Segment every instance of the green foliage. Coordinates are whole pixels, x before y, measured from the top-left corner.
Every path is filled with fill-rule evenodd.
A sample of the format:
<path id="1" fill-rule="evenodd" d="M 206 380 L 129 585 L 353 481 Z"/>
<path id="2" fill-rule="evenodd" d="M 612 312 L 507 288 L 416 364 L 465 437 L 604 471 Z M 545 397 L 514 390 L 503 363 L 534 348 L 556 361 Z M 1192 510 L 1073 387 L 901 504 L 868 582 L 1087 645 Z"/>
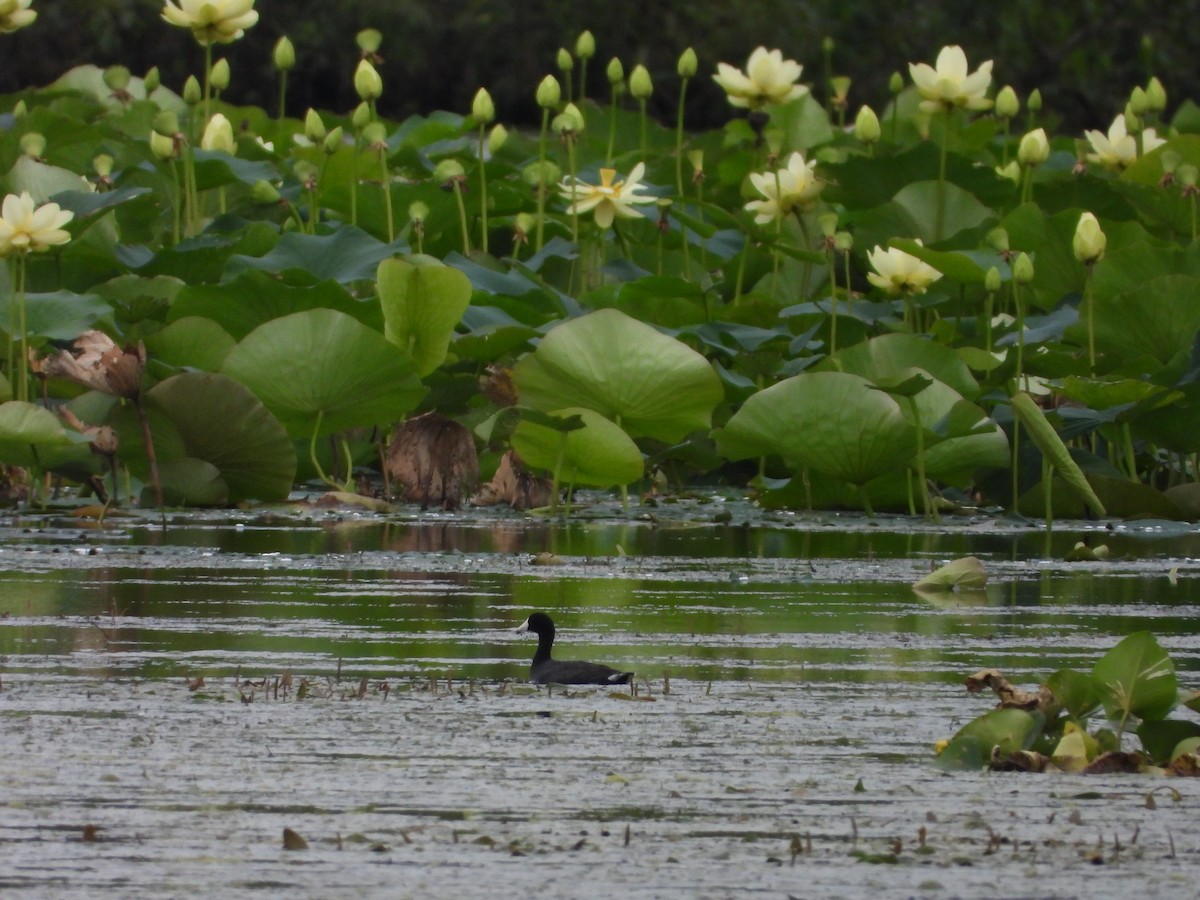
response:
<path id="1" fill-rule="evenodd" d="M 1056 746 L 1053 763 L 1072 771 L 1083 771 L 1104 752 L 1120 750 L 1129 723 L 1135 720 L 1142 749 L 1140 764 L 1166 765 L 1175 761 L 1182 743 L 1200 736 L 1200 722 L 1167 718 L 1180 705 L 1173 661 L 1150 632 L 1136 632 L 1127 636 L 1097 661 L 1089 673 L 1063 669 L 1049 676 L 1037 697 L 1037 709 L 1001 708 L 985 713 L 963 727 L 939 753 L 939 766 L 948 769 L 972 769 L 985 765 L 1008 766 L 1015 752 L 1041 747 L 1048 753 Z M 1089 718 L 1102 708 L 1108 720 L 1116 725 L 1115 735 L 1103 728 L 1088 734 Z M 1052 764 L 1044 754 L 1024 759 L 1020 767 L 1037 769 Z M 1004 698 L 1010 689 L 1006 681 L 997 691 Z M 1194 754 L 1196 747 L 1189 745 L 1183 752 Z"/>

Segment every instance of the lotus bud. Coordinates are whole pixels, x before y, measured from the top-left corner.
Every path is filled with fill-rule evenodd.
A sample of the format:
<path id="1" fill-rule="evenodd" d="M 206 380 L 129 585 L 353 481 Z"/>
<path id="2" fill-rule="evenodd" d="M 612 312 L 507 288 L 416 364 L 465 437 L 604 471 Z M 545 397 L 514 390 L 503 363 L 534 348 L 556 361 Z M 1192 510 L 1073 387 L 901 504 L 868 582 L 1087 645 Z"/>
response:
<path id="1" fill-rule="evenodd" d="M 618 85 L 623 85 L 624 81 L 624 68 L 619 58 L 613 57 L 608 64 L 606 70 L 607 79 L 614 88 Z"/>
<path id="2" fill-rule="evenodd" d="M 173 135 L 179 131 L 179 125 L 178 118 L 175 112 L 171 110 L 162 110 L 156 115 L 152 121 L 151 126 L 154 131 L 166 135 Z"/>
<path id="3" fill-rule="evenodd" d="M 629 76 L 629 89 L 632 96 L 639 100 L 646 100 L 652 95 L 653 89 L 650 73 L 643 64 L 637 64 Z"/>
<path id="4" fill-rule="evenodd" d="M 296 63 L 295 49 L 289 38 L 285 35 L 280 37 L 273 49 L 273 64 L 278 71 L 285 72 L 292 70 Z"/>
<path id="5" fill-rule="evenodd" d="M 990 230 L 987 234 L 985 240 L 990 247 L 1000 253 L 1007 253 L 1010 249 L 1009 236 L 1005 228 L 1001 227 L 997 227 Z"/>
<path id="6" fill-rule="evenodd" d="M 552 110 L 557 108 L 561 99 L 561 87 L 559 81 L 552 75 L 546 75 L 540 83 L 536 91 L 536 103 L 543 109 Z"/>
<path id="7" fill-rule="evenodd" d="M 156 158 L 161 159 L 174 159 L 177 155 L 177 148 L 174 139 L 157 131 L 151 131 L 149 138 L 149 143 L 151 151 Z"/>
<path id="8" fill-rule="evenodd" d="M 444 188 L 452 188 L 466 179 L 464 166 L 457 160 L 452 158 L 443 160 L 436 166 L 433 175 L 433 180 Z"/>
<path id="9" fill-rule="evenodd" d="M 15 104 L 12 113 L 14 120 L 19 121 L 27 115 L 27 106 L 25 100 L 22 99 Z"/>
<path id="10" fill-rule="evenodd" d="M 993 294 L 999 291 L 1002 285 L 1002 281 L 1001 274 L 998 267 L 991 266 L 985 275 L 984 284 L 986 291 Z"/>
<path id="11" fill-rule="evenodd" d="M 833 246 L 836 251 L 846 253 L 852 249 L 854 244 L 853 235 L 847 231 L 837 231 L 833 237 Z"/>
<path id="12" fill-rule="evenodd" d="M 566 76 L 574 69 L 574 61 L 569 51 L 564 48 L 559 48 L 556 55 L 556 67 Z"/>
<path id="13" fill-rule="evenodd" d="M 428 217 L 430 210 L 426 203 L 419 201 L 412 202 L 408 209 L 408 215 L 410 220 L 415 224 L 423 223 Z"/>
<path id="14" fill-rule="evenodd" d="M 594 56 L 596 48 L 594 36 L 589 30 L 585 30 L 578 36 L 575 47 L 575 55 L 582 60 L 588 60 Z"/>
<path id="15" fill-rule="evenodd" d="M 199 81 L 194 75 L 188 77 L 183 88 L 182 97 L 185 103 L 189 106 L 195 106 L 201 102 L 203 98 L 203 92 Z"/>
<path id="16" fill-rule="evenodd" d="M 680 77 L 686 79 L 694 77 L 698 69 L 698 61 L 697 56 L 693 48 L 687 47 L 680 56 L 677 62 L 677 72 Z"/>
<path id="17" fill-rule="evenodd" d="M 561 177 L 561 170 L 559 166 L 548 160 L 535 162 L 525 167 L 522 173 L 523 180 L 532 187 L 547 187 L 557 184 Z"/>
<path id="18" fill-rule="evenodd" d="M 837 213 L 833 212 L 826 212 L 817 217 L 818 224 L 824 238 L 832 238 L 837 231 L 838 219 Z"/>
<path id="19" fill-rule="evenodd" d="M 217 91 L 223 91 L 227 89 L 231 80 L 231 71 L 229 63 L 224 57 L 213 63 L 210 73 L 210 86 Z"/>
<path id="20" fill-rule="evenodd" d="M 298 160 L 294 167 L 294 172 L 297 178 L 304 186 L 308 190 L 312 190 L 316 188 L 319 175 L 319 168 L 314 164 L 305 160 Z"/>
<path id="21" fill-rule="evenodd" d="M 305 136 L 310 142 L 314 144 L 322 142 L 327 134 L 327 130 L 319 113 L 315 109 L 309 108 L 305 116 L 304 123 L 304 132 Z"/>
<path id="22" fill-rule="evenodd" d="M 518 236 L 523 239 L 535 229 L 537 220 L 533 214 L 529 213 L 520 213 L 516 216 L 515 225 L 515 230 Z"/>
<path id="23" fill-rule="evenodd" d="M 688 159 L 692 166 L 693 170 L 693 182 L 701 181 L 703 177 L 704 151 L 699 149 L 695 150 L 689 150 L 687 154 Z"/>
<path id="24" fill-rule="evenodd" d="M 584 130 L 585 124 L 584 117 L 576 105 L 572 103 L 568 103 L 560 114 L 552 121 L 551 126 L 555 133 L 561 135 L 565 133 L 576 134 Z"/>
<path id="25" fill-rule="evenodd" d="M 47 142 L 45 136 L 40 133 L 34 132 L 30 132 L 23 135 L 20 139 L 20 145 L 21 151 L 24 155 L 33 159 L 41 159 L 44 153 Z"/>
<path id="26" fill-rule="evenodd" d="M 261 205 L 271 205 L 279 203 L 281 196 L 277 188 L 269 182 L 265 180 L 258 180 L 252 187 L 251 194 L 251 198 L 254 203 Z"/>
<path id="27" fill-rule="evenodd" d="M 113 171 L 114 159 L 110 154 L 100 153 L 93 158 L 92 165 L 95 172 L 100 179 L 105 180 L 110 179 Z"/>
<path id="28" fill-rule="evenodd" d="M 381 77 L 373 65 L 366 58 L 359 61 L 354 76 L 353 81 L 356 92 L 362 101 L 368 103 L 378 99 L 382 95 L 383 82 Z"/>
<path id="29" fill-rule="evenodd" d="M 846 76 L 836 76 L 830 79 L 830 86 L 832 91 L 831 104 L 838 109 L 844 109 L 848 104 L 848 94 L 852 84 L 852 79 Z"/>
<path id="30" fill-rule="evenodd" d="M 109 89 L 116 94 L 124 93 L 128 87 L 131 77 L 130 69 L 120 65 L 113 65 L 105 69 L 103 75 L 104 82 Z"/>
<path id="31" fill-rule="evenodd" d="M 825 55 L 831 55 L 836 46 L 834 38 L 832 36 L 826 35 L 822 40 L 821 45 L 822 53 Z"/>
<path id="32" fill-rule="evenodd" d="M 1167 103 L 1167 95 L 1164 87 L 1161 81 L 1156 77 L 1152 77 L 1147 85 L 1145 91 L 1147 96 L 1149 112 L 1160 113 L 1165 110 Z"/>
<path id="33" fill-rule="evenodd" d="M 1014 88 L 1010 86 L 1004 86 L 996 95 L 994 107 L 997 116 L 1003 119 L 1011 119 L 1017 116 L 1020 110 L 1020 102 Z"/>
<path id="34" fill-rule="evenodd" d="M 201 148 L 208 151 L 223 152 L 231 155 L 235 154 L 236 148 L 231 123 L 222 113 L 215 113 L 206 126 L 201 139 Z"/>
<path id="35" fill-rule="evenodd" d="M 1144 126 L 1140 117 L 1132 113 L 1127 105 L 1124 115 L 1126 129 L 1129 134 L 1137 134 L 1141 132 Z"/>
<path id="36" fill-rule="evenodd" d="M 894 96 L 899 94 L 904 88 L 905 83 L 902 74 L 896 70 L 890 77 L 888 87 L 890 93 Z"/>
<path id="37" fill-rule="evenodd" d="M 338 151 L 341 147 L 344 135 L 344 130 L 342 126 L 338 126 L 328 132 L 323 143 L 323 150 L 328 155 L 332 155 Z"/>
<path id="38" fill-rule="evenodd" d="M 1038 128 L 1023 135 L 1018 147 L 1018 159 L 1021 165 L 1028 167 L 1035 167 L 1040 165 L 1048 159 L 1050 148 L 1044 128 Z"/>
<path id="39" fill-rule="evenodd" d="M 161 77 L 157 66 L 153 66 L 143 77 L 143 83 L 145 92 L 147 96 L 153 93 L 160 85 L 161 81 Z"/>
<path id="40" fill-rule="evenodd" d="M 1160 154 L 1160 159 L 1163 171 L 1168 175 L 1173 175 L 1179 167 L 1183 160 L 1182 156 L 1177 152 L 1172 150 L 1163 150 Z"/>
<path id="41" fill-rule="evenodd" d="M 1200 170 L 1195 165 L 1189 164 L 1181 164 L 1176 171 L 1176 177 L 1184 189 L 1194 189 L 1197 185 L 1200 174 Z"/>
<path id="42" fill-rule="evenodd" d="M 1016 284 L 1027 285 L 1033 281 L 1034 275 L 1034 267 L 1031 259 L 1026 252 L 1020 252 L 1012 266 L 1012 274 L 1013 280 Z"/>
<path id="43" fill-rule="evenodd" d="M 356 43 L 363 55 L 373 55 L 377 53 L 382 41 L 382 35 L 379 30 L 372 28 L 360 30 L 356 35 Z"/>
<path id="44" fill-rule="evenodd" d="M 508 133 L 504 126 L 498 123 L 493 127 L 489 133 L 487 141 L 488 152 L 493 155 L 499 152 L 508 139 Z"/>
<path id="45" fill-rule="evenodd" d="M 866 144 L 873 144 L 881 138 L 881 127 L 877 114 L 868 106 L 864 105 L 859 111 L 855 119 L 854 134 L 857 139 Z"/>
<path id="46" fill-rule="evenodd" d="M 493 101 L 488 91 L 481 87 L 476 93 L 472 102 L 471 115 L 480 126 L 489 124 L 495 119 L 495 110 Z"/>
<path id="47" fill-rule="evenodd" d="M 362 137 L 368 148 L 375 152 L 381 152 L 387 149 L 387 135 L 385 125 L 381 122 L 371 122 L 362 130 Z"/>
<path id="48" fill-rule="evenodd" d="M 369 104 L 365 100 L 356 107 L 351 116 L 351 123 L 356 132 L 360 132 L 370 123 L 373 117 Z"/>
<path id="49" fill-rule="evenodd" d="M 1073 238 L 1073 249 L 1075 258 L 1086 265 L 1096 264 L 1103 257 L 1106 247 L 1106 238 L 1095 215 L 1090 212 L 1083 212 L 1080 217 Z"/>
<path id="50" fill-rule="evenodd" d="M 1021 174 L 1020 165 L 1017 160 L 1010 160 L 1005 166 L 996 166 L 995 171 L 998 176 L 1009 180 L 1019 185 L 1021 181 Z"/>
<path id="51" fill-rule="evenodd" d="M 1145 90 L 1140 87 L 1134 87 L 1131 92 L 1126 109 L 1135 116 L 1144 116 L 1149 109 L 1149 99 Z"/>
<path id="52" fill-rule="evenodd" d="M 1039 113 L 1043 107 L 1043 101 L 1041 93 L 1039 89 L 1035 88 L 1030 92 L 1026 102 L 1028 110 L 1032 113 Z"/>

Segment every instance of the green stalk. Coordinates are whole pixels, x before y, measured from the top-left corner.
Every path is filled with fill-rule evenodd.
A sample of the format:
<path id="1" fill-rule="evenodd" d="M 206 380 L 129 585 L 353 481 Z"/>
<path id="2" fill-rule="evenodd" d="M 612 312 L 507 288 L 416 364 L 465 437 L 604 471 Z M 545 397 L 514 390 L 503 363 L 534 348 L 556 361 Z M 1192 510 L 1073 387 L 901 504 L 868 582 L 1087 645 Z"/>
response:
<path id="1" fill-rule="evenodd" d="M 647 102 L 645 98 L 638 98 L 641 119 L 640 126 L 640 149 L 642 158 L 645 159 L 647 152 L 648 119 L 647 112 Z"/>
<path id="2" fill-rule="evenodd" d="M 1091 374 L 1095 375 L 1096 362 L 1094 316 L 1093 277 L 1094 263 L 1088 263 L 1086 269 L 1084 295 L 1084 300 L 1087 310 L 1088 347 L 1090 370 Z"/>
<path id="3" fill-rule="evenodd" d="M 286 97 L 288 73 L 286 69 L 280 71 L 280 83 L 279 92 L 278 113 L 277 117 L 281 121 L 285 116 Z"/>
<path id="4" fill-rule="evenodd" d="M 395 241 L 395 230 L 392 197 L 390 189 L 390 173 L 387 160 L 386 147 L 379 151 L 381 173 L 381 181 L 385 204 L 388 240 L 389 244 Z"/>
<path id="5" fill-rule="evenodd" d="M 29 401 L 28 372 L 28 356 L 26 310 L 26 255 L 22 252 L 14 256 L 14 283 L 17 314 L 16 333 L 19 343 L 19 357 L 16 363 L 16 399 L 25 402 Z M 9 371 L 10 379 L 14 371 L 14 363 L 11 357 L 12 340 L 10 336 L 9 347 Z M 10 335 L 14 334 L 10 328 Z"/>
<path id="6" fill-rule="evenodd" d="M 684 115 L 686 92 L 689 78 L 682 78 L 678 105 L 676 129 L 676 182 L 677 194 L 682 201 L 684 195 L 683 178 L 683 149 Z"/>
<path id="7" fill-rule="evenodd" d="M 939 161 L 939 173 L 937 191 L 937 201 L 935 227 L 935 243 L 941 242 L 943 236 L 945 212 L 946 174 L 948 151 L 950 110 L 943 110 L 943 117 L 942 138 Z"/>
<path id="8" fill-rule="evenodd" d="M 610 103 L 609 130 L 609 134 L 606 155 L 606 166 L 611 166 L 613 161 L 616 135 L 616 124 L 617 104 L 618 94 L 615 85 L 612 90 Z"/>
<path id="9" fill-rule="evenodd" d="M 838 304 L 836 277 L 836 261 L 832 247 L 828 252 L 831 307 L 830 355 L 836 353 Z"/>
<path id="10" fill-rule="evenodd" d="M 485 149 L 486 145 L 485 128 L 481 123 L 479 130 L 479 166 L 480 188 L 481 222 L 481 248 L 485 255 L 488 251 L 489 236 L 488 231 L 488 207 L 487 184 L 485 164 Z"/>
<path id="11" fill-rule="evenodd" d="M 537 195 L 537 219 L 535 237 L 535 252 L 539 252 L 543 249 L 544 237 L 545 205 L 547 189 L 544 183 L 547 152 L 547 138 L 550 120 L 550 108 L 544 108 L 543 112 L 539 143 L 539 161 Z"/>
<path id="12" fill-rule="evenodd" d="M 198 135 L 202 135 L 210 117 L 211 98 L 212 94 L 211 85 L 212 43 L 204 44 L 205 57 L 204 68 L 203 101 L 203 120 L 200 124 Z"/>
<path id="13" fill-rule="evenodd" d="M 463 246 L 463 252 L 464 256 L 469 256 L 471 249 L 466 210 L 460 181 L 456 178 L 453 183 L 453 191 L 458 209 L 459 215 Z"/>

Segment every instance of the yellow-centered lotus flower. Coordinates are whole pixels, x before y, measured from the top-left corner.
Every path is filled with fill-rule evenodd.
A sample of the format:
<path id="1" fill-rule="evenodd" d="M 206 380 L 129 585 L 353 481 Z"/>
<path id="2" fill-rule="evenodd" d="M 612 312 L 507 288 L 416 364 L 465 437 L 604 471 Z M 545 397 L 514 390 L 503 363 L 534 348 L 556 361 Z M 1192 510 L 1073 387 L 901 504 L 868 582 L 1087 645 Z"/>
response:
<path id="1" fill-rule="evenodd" d="M 633 218 L 644 217 L 632 204 L 653 203 L 657 199 L 652 196 L 640 196 L 637 192 L 642 190 L 641 179 L 644 173 L 644 163 L 638 162 L 625 180 L 616 180 L 617 171 L 609 168 L 600 169 L 601 183 L 594 186 L 578 179 L 564 179 L 559 186 L 560 194 L 571 203 L 567 211 L 573 214 L 582 214 L 593 210 L 596 223 L 602 230 L 610 227 L 616 218 Z"/>
<path id="2" fill-rule="evenodd" d="M 751 173 L 750 178 L 755 188 L 765 199 L 752 200 L 746 204 L 746 209 L 755 214 L 756 223 L 765 224 L 789 214 L 796 209 L 804 210 L 812 206 L 825 184 L 814 174 L 815 160 L 807 162 L 801 152 L 792 152 L 785 167 L 776 171 L 764 173 Z"/>
<path id="3" fill-rule="evenodd" d="M 887 248 L 877 246 L 868 252 L 868 259 L 875 272 L 868 272 L 867 277 L 870 282 L 890 294 L 923 294 L 931 284 L 942 277 L 942 273 L 927 263 L 912 255 L 897 248 Z"/>
<path id="4" fill-rule="evenodd" d="M 1135 137 L 1128 133 L 1124 114 L 1117 114 L 1106 134 L 1097 130 L 1086 130 L 1085 135 L 1092 147 L 1094 152 L 1088 154 L 1089 160 L 1100 164 L 1109 169 L 1118 170 L 1126 167 L 1134 162 L 1137 156 L 1137 143 Z"/>
<path id="5" fill-rule="evenodd" d="M 23 192 L 19 195 L 9 194 L 4 198 L 0 212 L 0 256 L 47 251 L 50 247 L 68 243 L 71 234 L 62 228 L 73 219 L 75 213 L 62 210 L 58 204 L 49 202 L 35 208 L 34 202 L 29 192 Z"/>
<path id="6" fill-rule="evenodd" d="M 785 60 L 778 49 L 768 51 L 765 47 L 760 46 L 751 53 L 745 72 L 725 63 L 718 63 L 718 73 L 712 77 L 725 91 L 731 106 L 755 110 L 764 106 L 782 104 L 802 96 L 808 92 L 808 87 L 794 83 L 800 78 L 803 66 L 793 60 Z"/>
<path id="7" fill-rule="evenodd" d="M 982 63 L 975 72 L 969 74 L 966 53 L 957 45 L 943 47 L 938 56 L 935 68 L 925 63 L 910 64 L 909 69 L 911 78 L 922 99 L 921 108 L 929 112 L 957 107 L 976 110 L 990 108 L 992 101 L 984 96 L 991 81 L 992 60 Z"/>
<path id="8" fill-rule="evenodd" d="M 254 0 L 167 0 L 161 16 L 170 24 L 189 29 L 200 44 L 205 46 L 215 43 L 229 43 L 241 37 L 246 29 L 251 27 L 258 21 L 259 15 L 253 10 Z"/>
<path id="9" fill-rule="evenodd" d="M 37 16 L 37 12 L 30 9 L 32 0 L 0 0 L 0 33 L 10 33 L 33 23 Z"/>

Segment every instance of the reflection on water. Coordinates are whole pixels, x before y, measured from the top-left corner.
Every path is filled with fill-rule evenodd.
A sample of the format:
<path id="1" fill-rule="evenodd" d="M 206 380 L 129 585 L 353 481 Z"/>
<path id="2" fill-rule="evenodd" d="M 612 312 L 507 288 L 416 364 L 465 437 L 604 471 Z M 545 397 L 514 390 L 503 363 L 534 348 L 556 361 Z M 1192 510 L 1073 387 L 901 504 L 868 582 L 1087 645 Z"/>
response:
<path id="1" fill-rule="evenodd" d="M 505 521 L 482 526 L 445 521 L 422 524 L 333 517 L 309 520 L 192 521 L 162 530 L 143 526 L 99 534 L 45 526 L 15 534 L 0 546 L 0 650 L 7 670 L 56 668 L 158 676 L 228 674 L 234 671 L 325 673 L 341 670 L 378 677 L 442 674 L 459 679 L 522 679 L 533 644 L 510 633 L 531 609 L 551 611 L 560 626 L 558 653 L 631 667 L 647 678 L 681 677 L 707 681 L 953 681 L 984 665 L 1018 674 L 1043 674 L 1065 665 L 1084 666 L 1126 633 L 1146 628 L 1158 634 L 1183 670 L 1200 668 L 1192 638 L 1200 628 L 1185 578 L 1173 580 L 1162 574 L 1105 574 L 1104 570 L 1044 566 L 1039 577 L 996 581 L 985 594 L 933 603 L 913 595 L 906 578 L 877 578 L 884 561 L 934 561 L 972 553 L 986 560 L 1019 560 L 1045 550 L 1046 535 L 1029 531 L 933 533 L 786 523 L 756 528 L 645 521 L 614 524 Z M 1107 543 L 1115 558 L 1164 559 L 1200 554 L 1197 536 L 1189 531 L 1155 535 L 1154 527 L 1063 532 L 1050 541 L 1064 553 L 1080 538 Z M 862 579 L 822 579 L 820 561 L 857 561 Z M 654 570 L 653 560 L 696 560 L 698 570 L 678 579 Z M 557 554 L 571 564 L 538 568 L 529 559 L 541 551 Z M 745 560 L 778 560 L 787 567 L 746 572 Z M 642 568 L 615 565 L 643 559 Z"/>

